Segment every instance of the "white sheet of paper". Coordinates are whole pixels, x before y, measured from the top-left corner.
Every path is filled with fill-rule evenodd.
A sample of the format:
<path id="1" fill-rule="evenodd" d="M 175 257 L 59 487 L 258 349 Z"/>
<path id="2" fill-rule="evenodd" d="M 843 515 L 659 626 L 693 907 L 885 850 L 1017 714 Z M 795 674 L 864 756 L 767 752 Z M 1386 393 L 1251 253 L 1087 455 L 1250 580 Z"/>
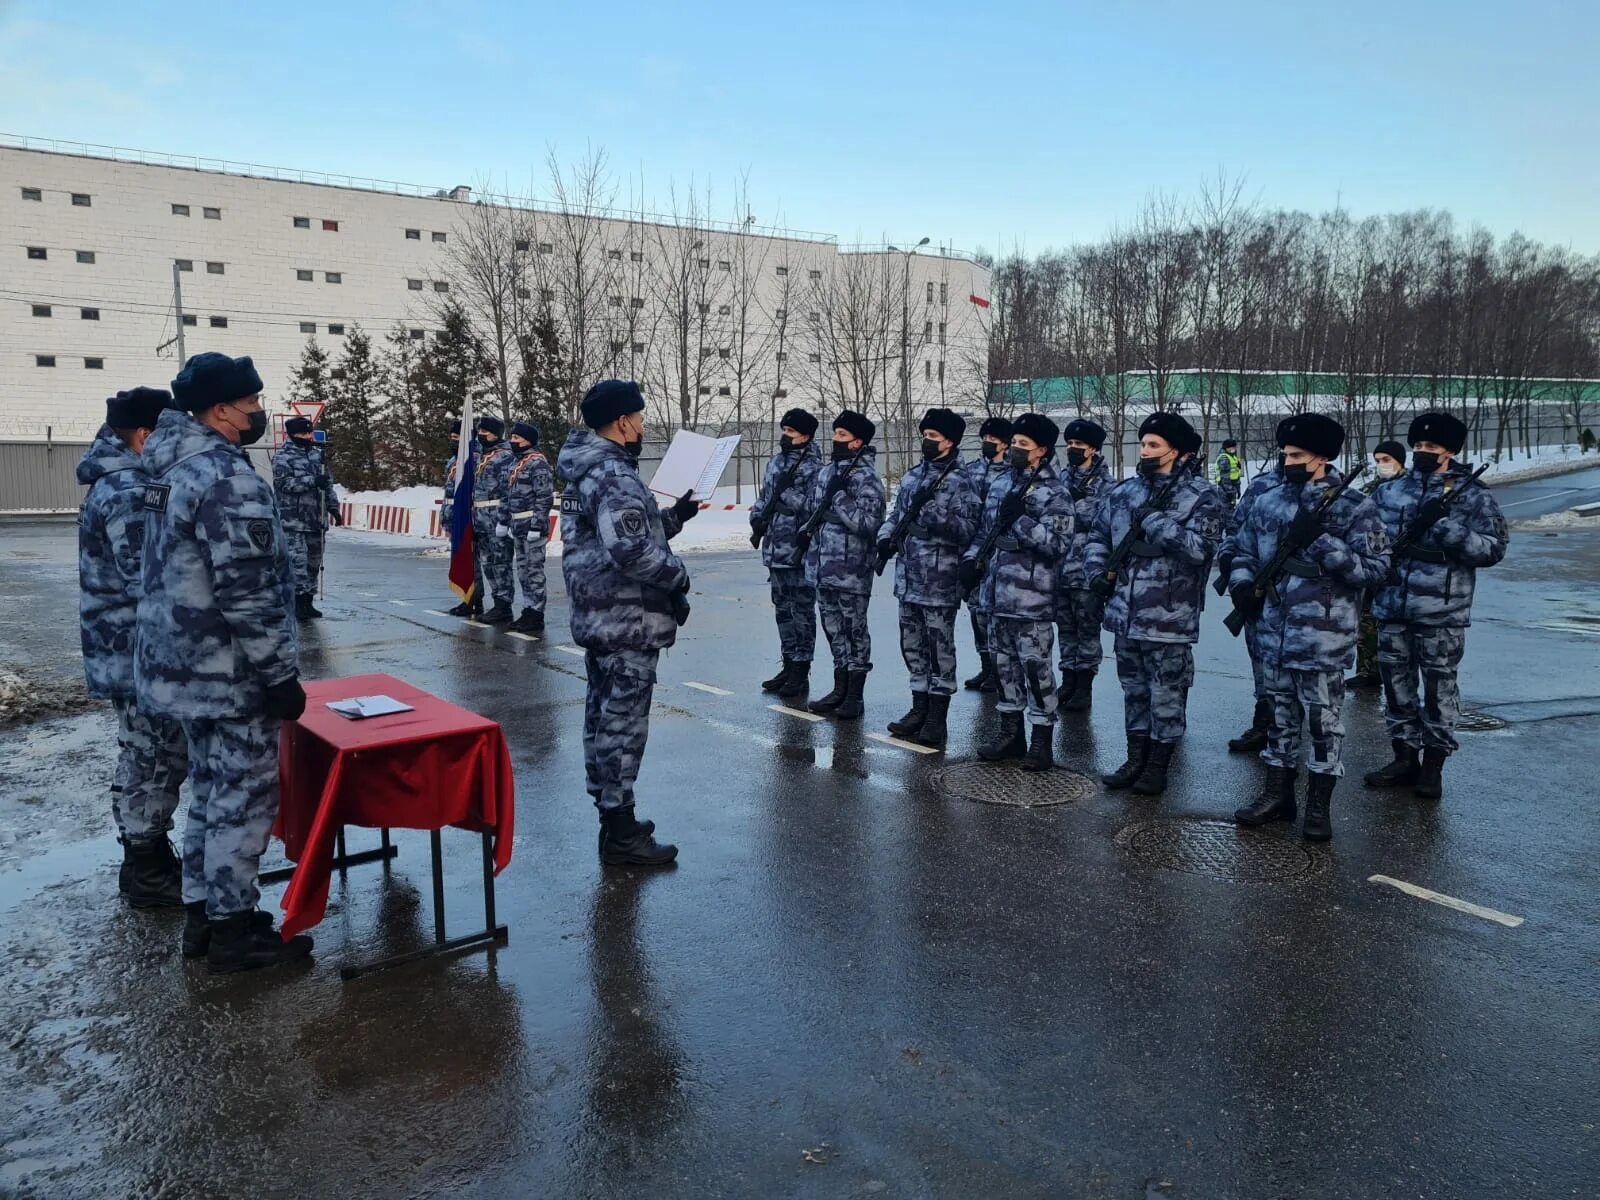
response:
<path id="1" fill-rule="evenodd" d="M 326 706 L 331 710 L 350 719 L 360 719 L 405 712 L 414 711 L 413 707 L 402 703 L 386 695 L 373 695 L 356 697 L 330 702 Z"/>
<path id="2" fill-rule="evenodd" d="M 716 438 L 680 429 L 675 434 L 650 483 L 651 491 L 675 500 L 690 491 L 697 500 L 709 501 L 740 440 L 739 434 Z"/>

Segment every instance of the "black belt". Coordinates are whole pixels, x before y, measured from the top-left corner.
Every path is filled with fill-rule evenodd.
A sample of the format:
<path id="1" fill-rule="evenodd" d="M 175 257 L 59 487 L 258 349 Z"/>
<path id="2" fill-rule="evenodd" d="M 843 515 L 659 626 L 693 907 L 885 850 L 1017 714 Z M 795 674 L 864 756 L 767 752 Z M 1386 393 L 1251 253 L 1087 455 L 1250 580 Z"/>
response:
<path id="1" fill-rule="evenodd" d="M 1008 551 L 1016 551 L 1022 548 L 1016 537 L 1008 535 L 997 539 L 995 544 L 996 548 Z"/>
<path id="2" fill-rule="evenodd" d="M 1149 559 L 1163 556 L 1166 551 L 1150 542 L 1141 539 L 1133 542 L 1129 549 L 1129 555 L 1136 557 Z"/>
<path id="3" fill-rule="evenodd" d="M 1409 546 L 1402 551 L 1402 556 L 1421 562 L 1441 564 L 1447 561 L 1447 557 L 1443 550 L 1418 546 Z"/>
<path id="4" fill-rule="evenodd" d="M 1300 578 L 1314 579 L 1323 577 L 1323 572 L 1320 566 L 1303 559 L 1290 557 L 1284 561 L 1283 568 L 1285 574 Z"/>

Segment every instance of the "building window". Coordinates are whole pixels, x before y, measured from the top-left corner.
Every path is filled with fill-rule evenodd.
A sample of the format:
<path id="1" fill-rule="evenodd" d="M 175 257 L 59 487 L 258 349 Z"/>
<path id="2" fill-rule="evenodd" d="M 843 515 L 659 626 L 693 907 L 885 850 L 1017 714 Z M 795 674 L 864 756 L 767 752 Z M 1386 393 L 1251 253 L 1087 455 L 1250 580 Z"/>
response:
<path id="1" fill-rule="evenodd" d="M 712 261 L 708 258 L 700 258 L 696 260 L 698 268 L 703 269 L 709 269 Z"/>
<path id="2" fill-rule="evenodd" d="M 629 256 L 632 263 L 642 263 L 643 259 L 643 255 L 642 252 L 636 251 L 631 251 Z"/>
<path id="3" fill-rule="evenodd" d="M 644 300 L 639 297 L 632 297 L 630 304 L 631 308 L 637 310 L 643 309 L 644 305 Z"/>
<path id="4" fill-rule="evenodd" d="M 190 206 L 186 204 L 171 203 L 171 214 L 183 217 L 190 217 Z"/>
<path id="5" fill-rule="evenodd" d="M 310 229 L 310 218 L 303 216 L 296 216 L 292 218 L 293 227 L 297 229 Z"/>
<path id="6" fill-rule="evenodd" d="M 945 372 L 946 364 L 944 360 L 940 360 L 937 365 L 937 377 L 941 385 L 945 379 Z"/>
<path id="7" fill-rule="evenodd" d="M 939 301 L 942 306 L 948 306 L 948 284 L 942 281 L 939 285 Z"/>
<path id="8" fill-rule="evenodd" d="M 420 240 L 420 229 L 408 228 L 404 230 L 404 237 L 408 240 Z"/>
<path id="9" fill-rule="evenodd" d="M 342 284 L 342 272 L 325 272 L 325 281 L 330 284 Z"/>
<path id="10" fill-rule="evenodd" d="M 332 323 L 327 326 L 329 335 L 342 336 L 345 331 L 345 326 L 341 323 Z"/>
<path id="11" fill-rule="evenodd" d="M 946 323 L 940 322 L 938 326 L 938 339 L 941 346 L 946 345 Z"/>
<path id="12" fill-rule="evenodd" d="M 787 314 L 786 309 L 782 308 L 775 309 L 775 319 L 781 321 L 786 319 Z"/>
<path id="13" fill-rule="evenodd" d="M 709 314 L 710 306 L 708 303 L 702 302 L 698 304 L 698 310 L 701 315 L 705 315 Z"/>
<path id="14" fill-rule="evenodd" d="M 33 260 L 47 260 L 47 249 L 43 247 L 33 247 L 31 246 L 26 248 L 26 254 L 28 259 Z"/>
<path id="15" fill-rule="evenodd" d="M 641 355 L 645 353 L 646 347 L 644 343 L 636 342 L 632 344 L 632 352 L 636 355 Z"/>
<path id="16" fill-rule="evenodd" d="M 697 388 L 697 395 L 706 396 L 710 395 L 710 387 L 707 385 L 702 385 Z"/>
<path id="17" fill-rule="evenodd" d="M 209 261 L 206 264 L 206 269 L 208 274 L 221 275 L 225 273 L 225 263 Z"/>
<path id="18" fill-rule="evenodd" d="M 72 193 L 71 198 L 72 206 L 87 207 L 91 206 L 92 201 L 90 194 L 78 193 Z"/>
<path id="19" fill-rule="evenodd" d="M 787 355 L 785 351 L 777 351 L 775 356 L 777 361 L 780 362 L 786 361 Z"/>
<path id="20" fill-rule="evenodd" d="M 530 289 L 520 287 L 516 289 L 516 297 L 521 300 L 527 300 L 531 299 L 531 293 Z"/>
<path id="21" fill-rule="evenodd" d="M 517 239 L 514 243 L 514 248 L 516 252 L 527 253 L 530 247 L 530 242 L 526 239 Z"/>
<path id="22" fill-rule="evenodd" d="M 726 316 L 731 314 L 731 306 L 727 305 L 721 305 L 718 309 L 718 315 Z"/>
<path id="23" fill-rule="evenodd" d="M 538 248 L 538 253 L 547 255 L 553 253 L 553 244 L 548 242 L 540 242 Z"/>
<path id="24" fill-rule="evenodd" d="M 614 354 L 620 354 L 624 347 L 625 343 L 619 340 L 612 340 L 610 343 L 611 352 Z"/>
<path id="25" fill-rule="evenodd" d="M 933 321 L 926 321 L 924 331 L 924 339 L 931 339 L 933 334 Z"/>
<path id="26" fill-rule="evenodd" d="M 312 281 L 314 277 L 314 271 L 303 269 L 296 269 L 296 275 L 297 281 Z"/>
<path id="27" fill-rule="evenodd" d="M 788 275 L 788 266 L 779 266 L 775 268 L 775 274 L 780 277 L 784 277 Z"/>
<path id="28" fill-rule="evenodd" d="M 445 232 L 435 231 L 431 233 L 431 240 L 435 243 L 445 243 L 447 240 L 447 235 Z"/>
<path id="29" fill-rule="evenodd" d="M 174 264 L 179 272 L 193 272 L 193 261 L 185 259 L 177 259 Z"/>
<path id="30" fill-rule="evenodd" d="M 410 340 L 422 340 L 424 336 L 424 331 L 421 329 L 409 329 L 408 333 Z"/>
<path id="31" fill-rule="evenodd" d="M 323 219 L 322 226 L 323 231 L 334 232 L 338 232 L 340 223 L 336 220 Z"/>
<path id="32" fill-rule="evenodd" d="M 43 304 L 34 304 L 32 307 L 32 316 L 36 318 L 50 318 L 53 313 L 52 306 Z"/>
<path id="33" fill-rule="evenodd" d="M 774 391 L 774 399 L 786 399 L 788 394 L 787 389 L 779 388 Z"/>
<path id="34" fill-rule="evenodd" d="M 822 273 L 820 269 L 812 269 L 808 271 L 808 278 L 812 281 L 819 281 L 822 277 Z"/>
<path id="35" fill-rule="evenodd" d="M 731 387 L 724 385 L 718 387 L 717 392 L 718 396 L 731 396 Z"/>
<path id="36" fill-rule="evenodd" d="M 422 291 L 424 286 L 422 279 L 407 279 L 408 290 L 415 291 Z"/>
<path id="37" fill-rule="evenodd" d="M 341 367 L 334 367 L 330 373 L 330 377 L 334 380 L 342 380 L 346 378 L 346 369 Z"/>
<path id="38" fill-rule="evenodd" d="M 56 365 L 56 359 L 54 355 L 35 355 L 36 367 L 54 368 Z"/>
<path id="39" fill-rule="evenodd" d="M 930 281 L 926 284 L 927 298 L 927 302 L 931 304 L 934 300 L 934 283 Z"/>
<path id="40" fill-rule="evenodd" d="M 622 253 L 620 249 L 608 249 L 606 253 L 608 259 L 617 261 L 621 261 Z"/>
<path id="41" fill-rule="evenodd" d="M 315 334 L 317 326 L 314 322 L 299 322 L 299 331 L 303 334 Z"/>
<path id="42" fill-rule="evenodd" d="M 213 328 L 228 328 L 228 318 L 224 316 L 211 316 L 209 319 L 209 325 Z"/>
<path id="43" fill-rule="evenodd" d="M 820 353 L 813 352 L 808 355 L 808 362 L 813 363 L 820 363 L 821 360 Z"/>
<path id="44" fill-rule="evenodd" d="M 212 207 L 203 207 L 203 218 L 210 220 L 221 220 L 221 212 L 220 208 Z"/>
<path id="45" fill-rule="evenodd" d="M 21 198 L 25 201 L 29 201 L 42 202 L 42 190 L 38 188 L 23 187 L 21 190 Z"/>
<path id="46" fill-rule="evenodd" d="M 87 264 L 93 265 L 96 261 L 96 254 L 92 251 L 79 250 L 75 252 L 76 263 Z"/>
<path id="47" fill-rule="evenodd" d="M 731 353 L 729 348 L 718 348 L 718 357 L 725 360 L 731 358 Z"/>
<path id="48" fill-rule="evenodd" d="M 540 300 L 546 302 L 552 302 L 555 298 L 554 289 L 544 288 L 540 290 Z"/>
<path id="49" fill-rule="evenodd" d="M 183 314 L 181 322 L 185 327 L 193 327 L 197 325 L 197 316 L 193 314 Z"/>
<path id="50" fill-rule="evenodd" d="M 104 359 L 100 357 L 84 357 L 84 369 L 96 370 L 100 370 L 104 369 Z"/>
<path id="51" fill-rule="evenodd" d="M 445 293 L 449 291 L 450 286 L 447 281 L 433 281 L 433 290 L 437 293 Z"/>
<path id="52" fill-rule="evenodd" d="M 98 308 L 89 308 L 80 308 L 80 319 L 85 320 L 96 321 L 100 320 L 100 312 Z"/>
<path id="53" fill-rule="evenodd" d="M 621 296 L 614 295 L 607 298 L 609 307 L 622 307 L 622 300 Z"/>
<path id="54" fill-rule="evenodd" d="M 731 270 L 731 262 L 726 260 L 719 260 L 718 265 L 718 270 L 726 272 Z"/>

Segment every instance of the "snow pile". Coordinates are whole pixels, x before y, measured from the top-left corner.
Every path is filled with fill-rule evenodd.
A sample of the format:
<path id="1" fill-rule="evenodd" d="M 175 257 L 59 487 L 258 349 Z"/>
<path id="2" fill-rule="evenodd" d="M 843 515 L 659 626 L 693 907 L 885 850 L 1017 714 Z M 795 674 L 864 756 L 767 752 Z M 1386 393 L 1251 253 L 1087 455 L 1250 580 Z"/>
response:
<path id="1" fill-rule="evenodd" d="M 1577 469 L 1586 465 L 1600 465 L 1600 455 L 1592 452 L 1585 457 L 1580 447 L 1569 445 L 1534 447 L 1531 452 L 1518 451 L 1514 457 L 1509 455 L 1498 462 L 1491 463 L 1484 477 L 1497 484 L 1507 484 L 1562 473 L 1564 469 Z"/>

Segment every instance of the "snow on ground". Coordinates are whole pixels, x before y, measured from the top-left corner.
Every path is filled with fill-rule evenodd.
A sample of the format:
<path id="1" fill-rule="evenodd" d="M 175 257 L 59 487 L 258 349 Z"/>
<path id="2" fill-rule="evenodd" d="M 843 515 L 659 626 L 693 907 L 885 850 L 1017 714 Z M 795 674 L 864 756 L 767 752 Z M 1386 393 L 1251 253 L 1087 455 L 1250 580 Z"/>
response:
<path id="1" fill-rule="evenodd" d="M 1586 457 L 1578 446 L 1537 446 L 1531 451 L 1517 451 L 1515 456 L 1507 455 L 1498 462 L 1492 462 L 1484 477 L 1498 484 L 1512 483 L 1558 473 L 1565 467 L 1577 468 L 1587 464 L 1600 465 L 1600 453 L 1591 452 Z"/>

